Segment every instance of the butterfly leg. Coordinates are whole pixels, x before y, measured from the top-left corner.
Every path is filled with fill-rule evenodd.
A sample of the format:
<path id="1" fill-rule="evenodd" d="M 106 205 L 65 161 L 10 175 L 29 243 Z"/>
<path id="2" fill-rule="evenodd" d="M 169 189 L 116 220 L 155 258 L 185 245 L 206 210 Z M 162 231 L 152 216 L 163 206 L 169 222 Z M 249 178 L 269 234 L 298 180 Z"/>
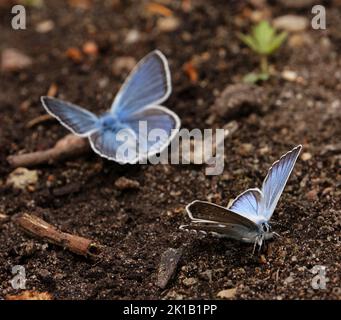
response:
<path id="1" fill-rule="evenodd" d="M 252 254 L 252 257 L 254 255 L 257 243 L 257 238 L 254 243 Z"/>
<path id="2" fill-rule="evenodd" d="M 261 249 L 264 237 L 262 233 L 261 235 L 259 235 L 255 238 L 255 242 L 254 243 L 252 255 L 254 255 L 256 248 L 257 244 L 259 246 L 258 253 Z"/>
<path id="3" fill-rule="evenodd" d="M 259 247 L 258 252 L 260 252 L 260 250 L 261 250 L 264 238 L 264 236 L 262 233 L 258 238 L 257 243 L 258 241 L 258 245 Z"/>
<path id="4" fill-rule="evenodd" d="M 276 232 L 272 232 L 274 235 L 280 238 L 281 238 L 281 235 Z"/>

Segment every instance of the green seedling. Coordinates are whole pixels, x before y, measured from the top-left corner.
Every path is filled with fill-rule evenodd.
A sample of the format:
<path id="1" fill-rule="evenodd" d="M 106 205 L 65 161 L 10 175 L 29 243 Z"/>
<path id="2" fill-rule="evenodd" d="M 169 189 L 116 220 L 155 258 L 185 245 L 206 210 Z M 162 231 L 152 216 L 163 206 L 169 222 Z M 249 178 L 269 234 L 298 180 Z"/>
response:
<path id="1" fill-rule="evenodd" d="M 268 21 L 261 21 L 256 25 L 252 28 L 251 33 L 246 35 L 241 33 L 239 34 L 239 38 L 254 52 L 259 56 L 260 62 L 260 72 L 256 73 L 255 72 L 247 74 L 244 78 L 244 82 L 249 83 L 255 83 L 259 81 L 265 81 L 269 79 L 270 75 L 269 68 L 268 57 L 277 51 L 281 45 L 285 40 L 287 36 L 286 32 L 277 33 L 275 29 L 270 25 Z"/>
<path id="2" fill-rule="evenodd" d="M 31 7 L 35 7 L 40 8 L 42 7 L 44 3 L 42 2 L 45 0 L 21 0 L 20 3 L 25 6 Z"/>

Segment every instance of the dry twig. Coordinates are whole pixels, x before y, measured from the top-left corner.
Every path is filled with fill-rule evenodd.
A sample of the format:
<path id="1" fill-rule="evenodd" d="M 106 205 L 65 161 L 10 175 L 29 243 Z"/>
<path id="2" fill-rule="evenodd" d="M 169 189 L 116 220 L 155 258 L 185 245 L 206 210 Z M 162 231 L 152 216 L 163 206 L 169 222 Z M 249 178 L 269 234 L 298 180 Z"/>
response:
<path id="1" fill-rule="evenodd" d="M 9 156 L 7 159 L 10 165 L 15 168 L 20 167 L 30 167 L 41 164 L 46 163 L 51 163 L 83 154 L 89 151 L 90 149 L 87 139 L 81 138 L 76 136 L 72 134 L 70 134 L 59 140 L 53 148 L 47 150 L 18 155 Z"/>
<path id="2" fill-rule="evenodd" d="M 37 125 L 47 121 L 55 119 L 54 117 L 53 117 L 49 114 L 43 114 L 31 120 L 26 124 L 26 128 L 31 128 Z"/>
<path id="3" fill-rule="evenodd" d="M 63 232 L 59 230 L 55 227 L 36 216 L 25 213 L 14 219 L 14 222 L 25 232 L 30 235 L 67 249 L 76 254 L 88 257 L 95 258 L 100 254 L 100 247 L 96 243 L 91 240 L 78 236 Z"/>

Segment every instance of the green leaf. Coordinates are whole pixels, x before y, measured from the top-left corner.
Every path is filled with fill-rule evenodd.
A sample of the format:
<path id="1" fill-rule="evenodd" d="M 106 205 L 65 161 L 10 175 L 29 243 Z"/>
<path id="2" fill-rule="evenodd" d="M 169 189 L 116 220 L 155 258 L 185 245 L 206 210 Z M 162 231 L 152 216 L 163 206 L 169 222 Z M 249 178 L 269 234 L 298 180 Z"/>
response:
<path id="1" fill-rule="evenodd" d="M 242 34 L 239 34 L 239 38 L 249 47 L 255 52 L 260 55 L 269 55 L 276 51 L 281 45 L 288 35 L 284 32 L 280 33 L 281 34 L 276 34 L 276 30 L 272 27 L 268 21 L 263 20 L 256 25 L 252 29 L 251 34 L 246 35 Z"/>
<path id="2" fill-rule="evenodd" d="M 252 36 L 257 44 L 258 50 L 260 54 L 267 54 L 271 43 L 273 38 L 275 34 L 275 29 L 273 29 L 270 25 L 268 21 L 262 21 L 252 29 Z"/>
<path id="3" fill-rule="evenodd" d="M 269 74 L 263 73 L 249 73 L 243 77 L 243 82 L 249 84 L 254 84 L 260 81 L 267 81 L 269 78 Z"/>
<path id="4" fill-rule="evenodd" d="M 44 3 L 43 4 L 43 0 L 21 0 L 21 3 L 25 6 L 34 7 L 38 8 L 42 7 Z"/>
<path id="5" fill-rule="evenodd" d="M 282 44 L 286 39 L 287 37 L 287 33 L 285 32 L 281 32 L 280 34 L 276 35 L 272 41 L 270 46 L 269 49 L 269 54 L 270 54 L 276 51 Z"/>
<path id="6" fill-rule="evenodd" d="M 238 35 L 240 39 L 241 39 L 243 43 L 252 49 L 253 51 L 258 52 L 258 50 L 257 45 L 252 37 L 252 36 L 249 35 L 245 35 L 241 33 L 238 34 Z"/>

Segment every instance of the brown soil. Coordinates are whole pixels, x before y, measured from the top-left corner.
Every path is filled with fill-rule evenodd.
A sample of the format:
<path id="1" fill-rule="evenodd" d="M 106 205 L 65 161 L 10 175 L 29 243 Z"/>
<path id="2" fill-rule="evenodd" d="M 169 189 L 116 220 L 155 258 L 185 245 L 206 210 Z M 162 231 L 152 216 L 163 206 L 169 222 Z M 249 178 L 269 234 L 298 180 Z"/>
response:
<path id="1" fill-rule="evenodd" d="M 66 1 L 45 1 L 43 8 L 28 8 L 28 27 L 26 31 L 13 31 L 10 26 L 10 9 L 0 6 L 0 49 L 14 47 L 33 58 L 33 66 L 24 71 L 0 74 L 0 212 L 11 216 L 24 212 L 37 215 L 64 231 L 92 239 L 107 247 L 100 261 L 92 261 L 25 235 L 10 221 L 0 225 L 0 298 L 17 292 L 9 285 L 12 265 L 24 265 L 27 273 L 27 288 L 49 292 L 57 299 L 106 299 L 215 298 L 222 289 L 237 288 L 236 299 L 341 299 L 341 209 L 340 205 L 341 71 L 341 12 L 336 3 L 327 5 L 327 31 L 308 29 L 300 36 L 308 42 L 300 46 L 285 45 L 270 61 L 278 72 L 262 86 L 266 93 L 266 112 L 253 112 L 233 117 L 239 124 L 239 129 L 225 144 L 225 173 L 219 176 L 206 176 L 202 166 L 150 165 L 121 166 L 92 154 L 53 165 L 39 166 L 39 185 L 30 192 L 15 191 L 6 185 L 7 177 L 13 169 L 9 167 L 5 157 L 20 152 L 47 149 L 68 132 L 54 120 L 27 129 L 27 122 L 44 113 L 38 97 L 45 94 L 52 83 L 57 83 L 59 96 L 99 113 L 108 107 L 127 74 L 112 75 L 113 60 L 120 56 L 132 56 L 137 60 L 157 47 L 168 57 L 172 74 L 173 92 L 166 104 L 180 116 L 184 128 L 208 128 L 209 109 L 216 97 L 227 85 L 240 82 L 242 76 L 256 68 L 258 60 L 238 40 L 235 32 L 248 29 L 251 23 L 243 13 L 246 7 L 253 8 L 245 1 L 193 1 L 191 12 L 185 12 L 179 2 L 169 2 L 168 6 L 180 20 L 181 25 L 173 32 L 161 32 L 155 27 L 157 16 L 146 16 L 142 2 L 124 1 L 92 1 L 89 9 L 72 8 Z M 252 246 L 226 240 L 189 234 L 178 229 L 181 224 L 189 222 L 184 209 L 186 204 L 195 199 L 207 200 L 225 205 L 246 188 L 260 186 L 269 166 L 284 153 L 301 143 L 312 158 L 304 161 L 301 155 L 272 219 L 273 227 L 282 237 L 272 242 L 260 255 L 251 256 Z M 184 249 L 174 278 L 164 290 L 156 286 L 160 256 L 168 247 Z M 94 40 L 100 48 L 96 58 L 85 57 L 78 65 L 64 55 L 69 47 L 81 47 L 88 40 Z M 328 279 L 326 290 L 314 290 L 310 284 L 314 275 L 309 271 L 316 265 L 325 265 Z M 198 67 L 199 82 L 191 83 L 181 67 L 195 55 L 203 57 Z M 273 4 L 268 7 L 273 16 L 295 13 L 311 18 L 310 9 L 289 9 Z M 136 180 L 141 184 L 137 190 L 116 190 L 115 181 L 122 176 Z M 47 35 L 35 32 L 35 24 L 50 18 L 56 25 Z M 305 81 L 296 82 L 284 81 L 280 75 L 283 69 L 295 70 Z M 142 32 L 136 44 L 125 44 L 127 31 L 134 28 Z M 232 120 L 218 117 L 212 126 L 219 127 Z"/>

